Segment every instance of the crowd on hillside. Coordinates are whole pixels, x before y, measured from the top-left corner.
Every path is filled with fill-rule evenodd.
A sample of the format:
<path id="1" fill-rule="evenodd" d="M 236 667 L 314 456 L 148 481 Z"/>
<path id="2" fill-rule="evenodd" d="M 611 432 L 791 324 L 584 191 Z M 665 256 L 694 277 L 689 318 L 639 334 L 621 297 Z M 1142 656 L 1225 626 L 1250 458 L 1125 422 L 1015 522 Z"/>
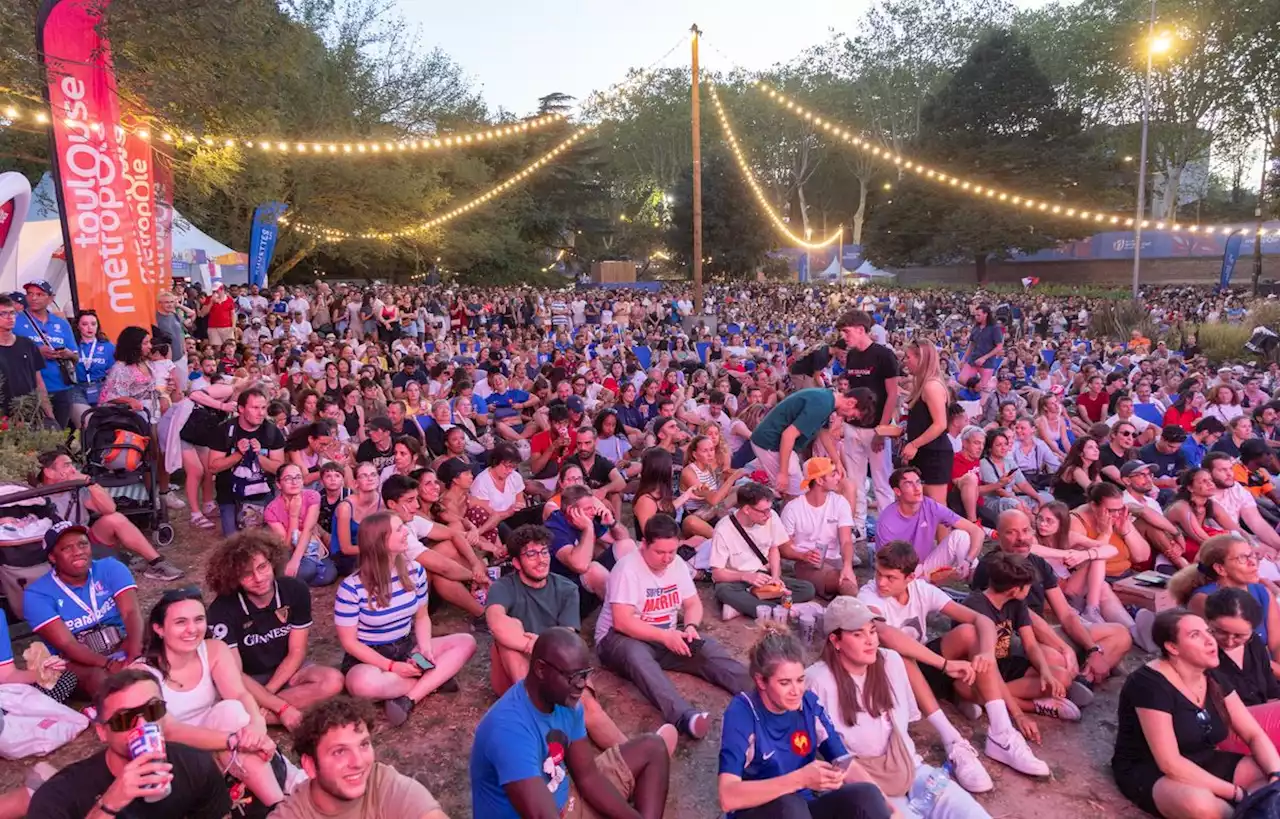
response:
<path id="1" fill-rule="evenodd" d="M 1155 327 L 1179 329 L 1175 350 L 1160 335 L 1108 338 L 1093 325 L 1100 301 L 1079 296 L 753 284 L 709 287 L 701 314 L 689 292 L 422 286 L 176 287 L 159 295 L 156 324 L 104 338 L 94 313 L 59 314 L 48 282 L 31 281 L 19 298 L 0 296 L 0 415 L 30 394 L 51 426 L 75 428 L 95 407 L 124 406 L 150 426 L 156 492 L 170 515 L 213 535 L 202 586 L 172 588 L 144 612 L 128 559 L 141 558 L 146 579 L 175 585 L 183 577 L 85 468 L 82 445 L 39 453 L 29 485 L 51 489 L 55 517 L 38 545 L 44 558 L 7 602 L 47 649 L 16 668 L 7 629 L 0 636 L 0 682 L 33 686 L 41 699 L 90 705 L 101 751 L 58 772 L 34 765 L 25 787 L 0 795 L 0 817 L 342 816 L 446 815 L 422 783 L 375 758 L 373 702 L 393 728 L 447 705 L 460 670 L 486 649 L 495 701 L 475 730 L 469 758 L 471 810 L 476 817 L 661 817 L 677 744 L 721 733 L 717 788 L 722 808 L 735 819 L 823 817 L 979 819 L 989 814 L 971 795 L 993 790 L 989 764 L 1044 778 L 1051 770 L 1034 750 L 1042 734 L 1088 718 L 1099 686 L 1120 688 L 1113 771 L 1120 793 L 1147 812 L 1172 819 L 1222 818 L 1280 777 L 1280 488 L 1280 366 L 1238 358 L 1213 369 L 1194 342 L 1196 324 L 1241 320 L 1247 300 L 1196 288 L 1150 288 L 1145 295 Z M 596 663 L 633 685 L 654 707 L 653 732 L 628 737 L 596 699 Z M 703 633 L 709 618 L 756 620 L 757 638 L 744 657 Z M 673 682 L 674 673 L 697 675 L 732 695 L 718 715 L 692 706 Z M 307 639 L 315 618 L 332 623 L 344 654 L 338 668 L 314 662 Z M 947 762 L 926 765 L 907 728 L 922 719 L 935 731 Z M 137 736 L 154 723 L 167 739 L 163 751 L 135 754 Z M 981 754 L 956 728 L 955 718 L 987 722 Z M 460 611 L 453 634 L 432 627 L 443 607 Z M 311 588 L 334 585 L 334 605 L 314 608 Z M 1118 667 L 1131 651 L 1149 661 L 1121 680 Z M 292 733 L 294 759 L 276 749 L 280 729 Z"/>

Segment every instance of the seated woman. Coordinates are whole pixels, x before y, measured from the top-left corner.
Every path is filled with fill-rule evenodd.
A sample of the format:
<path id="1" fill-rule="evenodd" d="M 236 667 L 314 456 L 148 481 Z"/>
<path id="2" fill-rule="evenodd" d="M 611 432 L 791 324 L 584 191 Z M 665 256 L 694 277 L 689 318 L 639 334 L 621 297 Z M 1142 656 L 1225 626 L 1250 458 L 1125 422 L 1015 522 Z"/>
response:
<path id="1" fill-rule="evenodd" d="M 1086 494 L 1086 504 L 1071 511 L 1071 530 L 1073 535 L 1113 546 L 1116 550 L 1115 556 L 1106 559 L 1106 573 L 1108 578 L 1119 579 L 1127 576 L 1133 571 L 1149 565 L 1152 549 L 1133 523 L 1130 513 L 1124 502 L 1122 489 L 1107 481 L 1099 481 L 1091 486 Z"/>
<path id="2" fill-rule="evenodd" d="M 983 457 L 979 465 L 979 477 L 980 515 L 993 526 L 1002 511 L 1020 508 L 1033 517 L 1041 504 L 1053 499 L 1047 492 L 1043 494 L 1032 485 L 1018 468 L 1011 454 L 1010 432 L 1005 427 L 991 429 L 986 435 Z"/>
<path id="3" fill-rule="evenodd" d="M 724 712 L 719 767 L 718 790 L 720 805 L 732 819 L 803 819 L 807 817 L 840 817 L 844 819 L 887 819 L 895 814 L 876 785 L 869 783 L 857 764 L 846 769 L 834 763 L 849 752 L 816 694 L 805 690 L 804 649 L 796 638 L 776 624 L 768 624 L 749 652 L 749 668 L 756 690 L 735 695 Z"/>
<path id="4" fill-rule="evenodd" d="M 743 469 L 732 470 L 719 462 L 715 441 L 709 435 L 698 435 L 690 443 L 687 449 L 686 464 L 681 471 L 680 491 L 693 493 L 686 506 L 686 512 L 682 524 L 682 533 L 687 537 L 712 538 L 715 523 L 735 506 L 733 498 L 735 486 L 744 473 Z"/>
<path id="5" fill-rule="evenodd" d="M 319 488 L 320 474 L 319 468 L 322 464 L 335 459 L 334 452 L 336 425 L 327 419 L 321 419 L 308 424 L 302 424 L 294 428 L 287 439 L 284 448 L 286 461 L 302 468 L 304 475 L 304 484 L 307 488 L 315 490 Z"/>
<path id="6" fill-rule="evenodd" d="M 453 458 L 442 463 L 436 471 L 436 475 L 443 490 L 437 501 L 429 507 L 433 518 L 467 533 L 469 541 L 474 533 L 474 545 L 485 553 L 488 560 L 497 563 L 506 561 L 508 554 L 499 536 L 499 526 L 515 509 L 514 505 L 501 513 L 493 511 L 486 503 L 471 494 L 475 479 L 474 473 L 466 462 Z"/>
<path id="7" fill-rule="evenodd" d="M 876 785 L 892 806 L 905 815 L 914 815 L 907 804 L 912 798 L 929 806 L 930 810 L 918 819 L 989 819 L 989 814 L 942 769 L 924 764 L 908 731 L 911 720 L 920 718 L 905 663 L 898 653 L 880 646 L 876 621 L 881 619 L 856 597 L 841 597 L 828 608 L 823 624 L 821 659 L 806 670 L 804 680 L 807 690 L 815 695 L 826 712 L 862 776 Z"/>
<path id="8" fill-rule="evenodd" d="M 611 462 L 628 481 L 638 476 L 640 467 L 639 462 L 630 456 L 632 449 L 631 443 L 624 433 L 617 412 L 611 408 L 600 412 L 595 418 L 594 425 L 597 434 L 596 453 Z"/>
<path id="9" fill-rule="evenodd" d="M 1178 475 L 1178 488 L 1174 500 L 1165 511 L 1165 515 L 1184 535 L 1186 547 L 1182 556 L 1188 560 L 1194 560 L 1203 543 L 1212 537 L 1235 529 L 1236 525 L 1227 512 L 1212 499 L 1218 491 L 1209 471 L 1201 468 L 1191 468 Z"/>
<path id="10" fill-rule="evenodd" d="M 410 475 L 425 466 L 424 452 L 422 443 L 415 438 L 408 436 L 402 436 L 394 439 L 393 448 L 392 463 L 383 468 L 379 476 L 380 485 L 393 475 Z"/>
<path id="11" fill-rule="evenodd" d="M 405 559 L 409 531 L 399 517 L 387 512 L 375 512 L 360 527 L 358 569 L 340 584 L 335 600 L 334 624 L 345 655 L 340 667 L 346 678 L 346 688 L 351 695 L 383 701 L 389 723 L 398 727 L 406 722 L 415 704 L 437 689 L 457 691 L 457 683 L 453 678 L 474 653 L 477 644 L 471 634 L 453 634 L 434 638 L 428 608 L 427 574 L 420 564 Z"/>
<path id="12" fill-rule="evenodd" d="M 1120 693 L 1116 742 L 1111 769 L 1120 791 L 1132 802 L 1153 815 L 1172 819 L 1226 819 L 1248 791 L 1267 782 L 1267 772 L 1280 771 L 1280 755 L 1230 684 L 1208 673 L 1219 664 L 1218 647 L 1203 619 L 1183 609 L 1167 609 L 1156 616 L 1152 633 L 1161 655 L 1128 676 Z M 1217 748 L 1234 731 L 1250 749 L 1250 756 Z"/>
<path id="13" fill-rule="evenodd" d="M 1071 447 L 1051 483 L 1051 489 L 1054 499 L 1063 502 L 1070 510 L 1083 505 L 1088 488 L 1101 479 L 1101 450 L 1097 440 L 1087 436 L 1080 436 Z"/>
<path id="14" fill-rule="evenodd" d="M 310 586 L 328 586 L 337 579 L 337 568 L 329 557 L 329 552 L 316 535 L 320 509 L 320 494 L 314 490 L 303 488 L 305 479 L 302 467 L 294 463 L 286 463 L 276 472 L 280 492 L 267 506 L 264 512 L 264 520 L 272 531 L 279 536 L 290 551 L 290 557 L 284 569 L 284 574 L 298 579 Z"/>
<path id="15" fill-rule="evenodd" d="M 340 577 L 354 572 L 358 554 L 358 531 L 363 520 L 368 516 L 382 509 L 378 468 L 371 461 L 358 464 L 355 470 L 355 490 L 334 508 L 330 552 Z"/>
<path id="16" fill-rule="evenodd" d="M 1176 602 L 1198 614 L 1203 614 L 1206 597 L 1221 588 L 1235 588 L 1248 592 L 1258 603 L 1262 614 L 1255 631 L 1271 653 L 1274 669 L 1280 669 L 1280 620 L 1280 609 L 1270 588 L 1258 577 L 1258 559 L 1251 544 L 1238 534 L 1231 533 L 1211 537 L 1201 545 L 1195 563 L 1178 571 L 1169 581 L 1168 588 Z"/>
<path id="17" fill-rule="evenodd" d="M 685 490 L 678 498 L 673 497 L 673 462 L 671 454 L 666 450 L 656 447 L 645 450 L 641 463 L 641 471 L 633 505 L 635 528 L 638 543 L 642 539 L 644 527 L 653 515 L 660 513 L 679 519 L 679 514 L 695 497 L 694 489 Z M 704 536 L 685 537 L 684 543 L 694 546 L 710 540 Z"/>
<path id="18" fill-rule="evenodd" d="M 1280 683 L 1272 669 L 1272 664 L 1266 645 L 1256 632 L 1262 618 L 1262 610 L 1257 601 L 1243 589 L 1222 588 L 1209 595 L 1205 602 L 1205 618 L 1218 645 L 1219 665 L 1211 673 L 1222 686 L 1233 688 L 1273 743 L 1280 739 Z M 1219 749 L 1248 754 L 1249 748 L 1234 734 Z"/>
<path id="19" fill-rule="evenodd" d="M 1071 425 L 1063 414 L 1060 395 L 1050 390 L 1050 392 L 1042 396 L 1038 405 L 1035 426 L 1037 436 L 1048 445 L 1052 453 L 1059 458 L 1065 458 L 1072 446 Z"/>
<path id="20" fill-rule="evenodd" d="M 277 748 L 268 733 L 259 705 L 243 684 L 239 663 L 222 640 L 206 639 L 207 625 L 206 610 L 198 587 L 193 586 L 166 592 L 151 611 L 148 621 L 147 646 L 142 660 L 158 681 L 168 711 L 160 721 L 166 740 L 213 753 L 220 767 L 242 781 L 262 805 L 269 809 L 285 798 L 283 769 L 278 774 L 271 764 Z"/>

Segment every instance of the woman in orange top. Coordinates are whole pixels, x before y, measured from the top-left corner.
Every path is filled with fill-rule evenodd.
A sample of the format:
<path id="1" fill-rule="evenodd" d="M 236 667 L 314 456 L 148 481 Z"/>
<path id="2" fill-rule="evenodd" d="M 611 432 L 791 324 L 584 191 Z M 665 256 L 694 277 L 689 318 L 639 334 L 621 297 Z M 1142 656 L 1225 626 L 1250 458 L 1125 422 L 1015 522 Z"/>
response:
<path id="1" fill-rule="evenodd" d="M 1110 544 L 1116 548 L 1117 554 L 1106 561 L 1106 575 L 1111 578 L 1123 577 L 1149 563 L 1152 549 L 1133 524 L 1119 487 L 1107 482 L 1100 482 L 1091 486 L 1087 493 L 1087 504 L 1072 511 L 1071 530 L 1090 539 Z"/>

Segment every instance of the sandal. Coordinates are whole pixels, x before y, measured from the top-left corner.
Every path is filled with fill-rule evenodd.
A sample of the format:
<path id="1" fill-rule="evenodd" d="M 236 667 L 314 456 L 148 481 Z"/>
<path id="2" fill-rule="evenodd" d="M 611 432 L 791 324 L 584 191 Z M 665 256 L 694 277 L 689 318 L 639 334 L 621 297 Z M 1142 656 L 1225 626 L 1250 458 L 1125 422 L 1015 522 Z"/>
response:
<path id="1" fill-rule="evenodd" d="M 199 512 L 194 512 L 191 517 L 190 521 L 192 526 L 201 529 L 211 529 L 215 528 L 215 524 L 207 517 L 203 514 Z"/>

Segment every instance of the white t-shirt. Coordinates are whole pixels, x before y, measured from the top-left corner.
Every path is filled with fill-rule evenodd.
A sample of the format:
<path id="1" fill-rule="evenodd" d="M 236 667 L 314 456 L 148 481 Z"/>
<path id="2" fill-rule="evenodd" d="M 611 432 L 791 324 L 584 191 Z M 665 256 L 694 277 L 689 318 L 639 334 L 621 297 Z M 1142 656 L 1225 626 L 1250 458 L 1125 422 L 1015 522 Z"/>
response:
<path id="1" fill-rule="evenodd" d="M 717 417 L 711 417 L 710 405 L 702 406 L 695 405 L 696 409 L 694 413 L 700 420 L 703 424 L 709 421 L 716 423 L 721 429 L 722 437 L 728 437 L 732 423 L 732 418 L 722 409 Z"/>
<path id="2" fill-rule="evenodd" d="M 1240 522 L 1240 513 L 1244 508 L 1256 507 L 1256 501 L 1246 488 L 1236 483 L 1226 490 L 1219 489 L 1212 499 L 1221 508 L 1225 510 L 1232 520 L 1239 526 Z"/>
<path id="3" fill-rule="evenodd" d="M 815 548 L 823 549 L 826 560 L 838 560 L 842 558 L 839 539 L 839 528 L 853 526 L 852 511 L 847 500 L 837 492 L 829 492 L 826 501 L 820 506 L 814 507 L 803 494 L 785 504 L 780 518 L 784 528 L 794 542 L 797 551 L 807 552 Z"/>
<path id="4" fill-rule="evenodd" d="M 674 560 L 660 575 L 653 572 L 644 560 L 643 551 L 637 550 L 620 559 L 609 574 L 605 602 L 598 619 L 595 632 L 595 640 L 597 644 L 607 635 L 613 624 L 612 605 L 623 604 L 632 606 L 643 622 L 659 628 L 675 628 L 684 601 L 697 594 L 687 563 L 680 559 Z"/>
<path id="5" fill-rule="evenodd" d="M 287 307 L 290 314 L 302 313 L 305 319 L 310 317 L 310 303 L 306 298 L 298 296 L 292 299 L 288 302 Z"/>
<path id="6" fill-rule="evenodd" d="M 908 731 L 909 724 L 922 718 L 912 693 L 904 662 L 900 655 L 889 649 L 879 648 L 895 707 L 879 717 L 872 717 L 861 707 L 853 724 L 847 723 L 841 710 L 837 684 L 832 670 L 821 660 L 805 670 L 805 687 L 817 696 L 827 713 L 848 751 L 858 757 L 883 756 L 887 751 L 891 736 L 891 721 L 896 727 L 909 753 L 919 766 L 922 762 Z M 861 706 L 865 675 L 862 679 L 855 678 Z"/>
<path id="7" fill-rule="evenodd" d="M 418 556 L 428 550 L 428 537 L 436 524 L 420 516 L 416 516 L 405 525 L 408 530 L 407 543 L 405 554 L 408 561 L 416 561 Z"/>
<path id="8" fill-rule="evenodd" d="M 892 599 L 879 597 L 874 580 L 868 581 L 859 591 L 857 597 L 876 613 L 884 617 L 887 624 L 902 631 L 919 642 L 925 642 L 928 615 L 942 610 L 945 606 L 953 601 L 944 591 L 926 581 L 917 579 L 909 582 L 907 586 L 908 601 L 904 604 Z"/>
<path id="9" fill-rule="evenodd" d="M 744 540 L 733 523 L 732 515 L 726 515 L 715 525 L 709 561 L 712 568 L 727 568 L 737 571 L 768 571 L 768 567 Z M 790 538 L 778 515 L 771 510 L 766 524 L 749 526 L 744 523 L 744 528 L 764 557 L 768 558 L 771 549 L 787 542 Z"/>
<path id="10" fill-rule="evenodd" d="M 512 472 L 505 482 L 505 491 L 499 489 L 495 484 L 490 469 L 485 469 L 475 477 L 470 492 L 470 496 L 486 501 L 494 512 L 503 512 L 515 505 L 517 497 L 524 489 L 525 485 L 523 479 L 518 472 Z"/>
<path id="11" fill-rule="evenodd" d="M 1131 424 L 1139 435 L 1143 434 L 1153 424 L 1135 415 L 1131 415 L 1125 422 Z M 1115 424 L 1121 421 L 1118 415 L 1113 415 L 1105 420 L 1108 427 L 1114 428 Z"/>

